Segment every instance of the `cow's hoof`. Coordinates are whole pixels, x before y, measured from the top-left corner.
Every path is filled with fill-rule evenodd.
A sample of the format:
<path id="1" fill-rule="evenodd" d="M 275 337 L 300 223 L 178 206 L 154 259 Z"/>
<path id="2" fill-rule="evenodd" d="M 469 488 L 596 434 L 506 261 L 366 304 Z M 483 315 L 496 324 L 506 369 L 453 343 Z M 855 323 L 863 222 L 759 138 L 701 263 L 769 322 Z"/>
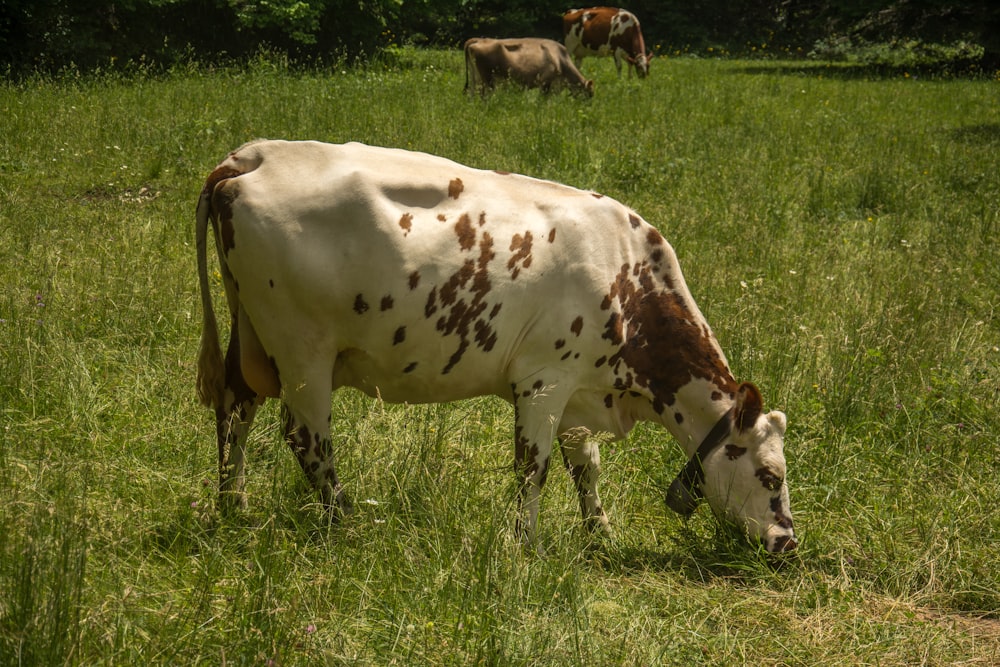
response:
<path id="1" fill-rule="evenodd" d="M 248 505 L 246 494 L 241 491 L 220 491 L 217 501 L 217 508 L 220 513 L 225 514 L 237 513 L 246 510 Z"/>

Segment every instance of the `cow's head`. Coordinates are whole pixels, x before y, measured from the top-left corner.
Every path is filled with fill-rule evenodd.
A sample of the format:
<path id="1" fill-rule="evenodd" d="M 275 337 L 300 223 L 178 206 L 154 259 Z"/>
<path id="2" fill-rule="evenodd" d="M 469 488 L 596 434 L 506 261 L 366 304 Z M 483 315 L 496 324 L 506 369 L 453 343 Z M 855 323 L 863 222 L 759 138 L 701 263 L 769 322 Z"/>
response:
<path id="1" fill-rule="evenodd" d="M 693 512 L 699 500 L 705 498 L 716 515 L 744 529 L 748 536 L 761 540 L 769 552 L 785 552 L 797 547 L 789 504 L 789 497 L 785 477 L 786 466 L 783 451 L 783 438 L 786 428 L 786 416 L 778 411 L 763 413 L 761 394 L 753 384 L 745 383 L 738 390 L 734 407 L 718 422 L 674 481 L 667 493 L 667 503 L 670 508 L 686 516 Z"/>
<path id="2" fill-rule="evenodd" d="M 649 71 L 650 62 L 654 56 L 652 52 L 644 53 L 640 53 L 633 57 L 631 56 L 627 56 L 627 60 L 633 65 L 639 78 L 644 78 L 648 75 Z"/>

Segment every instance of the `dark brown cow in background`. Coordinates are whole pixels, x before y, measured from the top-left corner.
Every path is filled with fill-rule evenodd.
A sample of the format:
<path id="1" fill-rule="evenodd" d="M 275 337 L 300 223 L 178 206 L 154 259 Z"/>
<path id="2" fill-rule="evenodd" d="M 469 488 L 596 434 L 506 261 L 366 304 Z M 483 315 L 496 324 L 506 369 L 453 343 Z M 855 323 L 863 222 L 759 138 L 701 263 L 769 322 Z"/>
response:
<path id="1" fill-rule="evenodd" d="M 592 8 L 570 10 L 563 15 L 563 29 L 565 45 L 578 68 L 584 56 L 613 56 L 619 77 L 621 73 L 621 60 L 624 59 L 630 67 L 634 67 L 639 78 L 643 78 L 648 75 L 651 52 L 647 53 L 639 22 L 635 15 L 626 10 L 612 7 L 594 7 Z"/>
<path id="2" fill-rule="evenodd" d="M 574 64 L 565 47 L 556 41 L 538 38 L 500 39 L 482 38 L 473 38 L 466 41 L 464 48 L 466 61 L 466 90 L 471 92 L 477 89 L 485 95 L 486 90 L 494 88 L 498 80 L 510 80 L 529 88 L 539 88 L 546 92 L 565 86 L 582 92 L 589 97 L 593 95 L 593 82 L 585 78 Z"/>

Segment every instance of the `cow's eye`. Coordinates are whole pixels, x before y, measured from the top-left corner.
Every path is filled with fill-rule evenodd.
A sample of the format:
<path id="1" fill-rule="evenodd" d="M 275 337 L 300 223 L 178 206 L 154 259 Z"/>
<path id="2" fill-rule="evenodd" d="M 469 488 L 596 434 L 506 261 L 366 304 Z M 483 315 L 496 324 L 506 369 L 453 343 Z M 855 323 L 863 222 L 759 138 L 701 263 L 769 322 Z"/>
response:
<path id="1" fill-rule="evenodd" d="M 776 475 L 770 469 L 763 467 L 757 470 L 755 474 L 767 490 L 771 491 L 775 491 L 781 488 L 783 480 L 780 476 Z"/>

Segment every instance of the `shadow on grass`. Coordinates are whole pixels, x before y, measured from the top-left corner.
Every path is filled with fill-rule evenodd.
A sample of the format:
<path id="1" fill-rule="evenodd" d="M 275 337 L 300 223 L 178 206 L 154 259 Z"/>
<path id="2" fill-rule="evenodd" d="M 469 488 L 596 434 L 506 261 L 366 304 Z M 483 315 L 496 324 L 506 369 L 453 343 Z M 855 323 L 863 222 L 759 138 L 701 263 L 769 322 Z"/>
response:
<path id="1" fill-rule="evenodd" d="M 713 535 L 701 535 L 688 528 L 683 529 L 669 541 L 657 545 L 620 543 L 597 546 L 592 550 L 592 558 L 606 571 L 622 575 L 653 571 L 672 571 L 692 581 L 703 583 L 721 579 L 746 583 L 768 577 L 780 571 L 798 568 L 802 562 L 797 554 L 778 555 L 767 553 L 762 546 L 752 544 L 735 530 L 720 525 Z"/>
<path id="2" fill-rule="evenodd" d="M 953 140 L 965 143 L 974 144 L 987 144 L 1000 143 L 1000 124 L 981 124 L 958 128 L 951 130 L 948 134 Z"/>
<path id="3" fill-rule="evenodd" d="M 345 540 L 348 532 L 344 530 L 349 521 L 335 521 L 304 493 L 299 497 L 289 498 L 287 502 L 279 505 L 262 503 L 260 507 L 219 509 L 213 500 L 178 501 L 176 505 L 160 508 L 142 536 L 146 552 L 166 557 L 192 555 L 217 548 L 219 541 L 224 540 L 229 550 L 252 548 L 263 536 L 274 533 L 293 535 L 296 540 L 311 543 Z"/>
<path id="4" fill-rule="evenodd" d="M 828 61 L 820 62 L 811 61 L 793 64 L 769 64 L 751 65 L 730 70 L 732 74 L 793 76 L 816 77 L 841 80 L 872 80 L 927 79 L 940 80 L 989 78 L 992 74 L 984 70 L 976 63 L 953 63 L 946 65 L 902 65 L 849 63 Z"/>

